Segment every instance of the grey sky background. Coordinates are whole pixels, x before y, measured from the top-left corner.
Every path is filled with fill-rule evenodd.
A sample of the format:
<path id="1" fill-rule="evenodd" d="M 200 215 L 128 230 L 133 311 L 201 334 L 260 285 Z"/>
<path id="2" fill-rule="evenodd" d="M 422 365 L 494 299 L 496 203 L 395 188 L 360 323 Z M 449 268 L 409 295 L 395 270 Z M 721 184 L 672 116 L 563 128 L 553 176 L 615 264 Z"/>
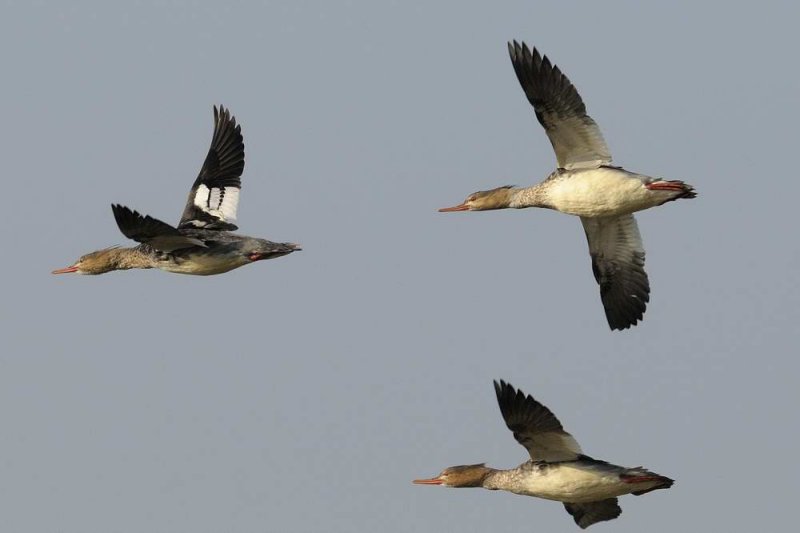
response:
<path id="1" fill-rule="evenodd" d="M 559 503 L 501 493 L 413 486 L 412 478 L 433 476 L 446 466 L 485 461 L 494 467 L 514 467 L 527 457 L 502 422 L 491 381 L 503 377 L 549 406 L 592 456 L 628 466 L 643 465 L 677 480 L 672 490 L 620 499 L 624 515 L 591 531 L 781 531 L 796 523 L 798 420 L 797 308 L 800 300 L 796 154 L 800 119 L 797 8 L 789 3 L 672 2 L 657 6 L 636 2 L 319 2 L 227 6 L 5 2 L 0 9 L 5 177 L 0 376 L 0 510 L 4 531 L 46 532 L 461 531 L 579 531 Z M 556 164 L 552 150 L 514 76 L 505 43 L 516 37 L 540 48 L 572 79 L 604 133 L 617 163 L 633 171 L 689 181 L 700 196 L 639 214 L 653 294 L 644 322 L 628 332 L 608 330 L 578 219 L 543 210 L 439 214 L 474 191 L 504 184 L 530 185 L 543 179 Z M 171 223 L 176 222 L 211 141 L 213 103 L 228 105 L 242 125 L 247 155 L 239 214 L 241 233 L 303 244 L 303 252 L 207 279 L 140 270 L 90 277 L 49 275 L 89 251 L 127 241 L 116 228 L 109 205 L 116 201 Z"/>

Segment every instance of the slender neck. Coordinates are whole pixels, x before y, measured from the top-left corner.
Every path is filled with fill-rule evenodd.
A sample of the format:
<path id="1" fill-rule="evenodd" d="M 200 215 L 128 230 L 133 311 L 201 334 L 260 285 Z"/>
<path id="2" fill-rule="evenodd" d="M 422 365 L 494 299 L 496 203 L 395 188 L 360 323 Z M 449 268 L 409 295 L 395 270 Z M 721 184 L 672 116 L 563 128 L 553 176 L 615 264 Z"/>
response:
<path id="1" fill-rule="evenodd" d="M 152 253 L 138 246 L 131 248 L 117 248 L 108 250 L 106 258 L 111 270 L 144 269 L 155 268 L 156 261 Z"/>
<path id="2" fill-rule="evenodd" d="M 545 182 L 525 188 L 515 188 L 510 190 L 509 208 L 548 207 L 548 203 L 546 200 L 546 191 L 543 186 Z"/>
<path id="3" fill-rule="evenodd" d="M 538 468 L 531 468 L 531 463 L 524 463 L 517 467 L 509 469 L 491 469 L 483 481 L 482 486 L 487 489 L 494 490 L 504 490 L 512 492 L 517 492 L 521 486 L 525 485 L 527 480 L 539 474 Z"/>
<path id="4" fill-rule="evenodd" d="M 513 475 L 513 469 L 509 470 L 497 469 L 489 469 L 489 472 L 482 482 L 482 487 L 491 490 L 507 490 L 513 480 L 516 476 Z"/>

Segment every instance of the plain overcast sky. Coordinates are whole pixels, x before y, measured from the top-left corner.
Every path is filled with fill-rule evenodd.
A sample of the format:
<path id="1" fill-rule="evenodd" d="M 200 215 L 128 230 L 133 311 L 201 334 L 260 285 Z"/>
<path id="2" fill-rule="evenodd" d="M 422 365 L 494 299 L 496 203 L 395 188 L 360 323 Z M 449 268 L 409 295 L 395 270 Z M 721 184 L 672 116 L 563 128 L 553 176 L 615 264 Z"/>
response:
<path id="1" fill-rule="evenodd" d="M 798 483 L 798 325 L 800 244 L 797 237 L 800 9 L 789 2 L 532 2 L 272 2 L 238 7 L 169 5 L 6 2 L 0 8 L 4 167 L 0 388 L 0 511 L 3 532 L 506 531 L 578 531 L 561 504 L 503 493 L 413 486 L 412 478 L 433 476 L 446 466 L 485 461 L 494 467 L 514 467 L 527 457 L 502 422 L 491 381 L 503 377 L 549 406 L 590 455 L 628 466 L 643 465 L 677 480 L 672 490 L 621 499 L 621 519 L 592 527 L 595 532 L 782 531 L 796 526 Z M 639 214 L 653 295 L 643 323 L 627 332 L 611 332 L 606 324 L 579 220 L 546 210 L 437 214 L 474 191 L 505 184 L 529 185 L 544 179 L 556 164 L 551 148 L 515 78 L 505 47 L 515 37 L 540 48 L 568 74 L 603 131 L 617 163 L 637 172 L 689 181 L 700 196 Z M 109 204 L 118 202 L 175 224 L 212 138 L 212 104 L 228 105 L 242 125 L 247 155 L 239 213 L 241 233 L 303 244 L 305 251 L 206 279 L 154 271 L 117 272 L 97 277 L 49 275 L 89 251 L 126 241 L 115 226 Z"/>

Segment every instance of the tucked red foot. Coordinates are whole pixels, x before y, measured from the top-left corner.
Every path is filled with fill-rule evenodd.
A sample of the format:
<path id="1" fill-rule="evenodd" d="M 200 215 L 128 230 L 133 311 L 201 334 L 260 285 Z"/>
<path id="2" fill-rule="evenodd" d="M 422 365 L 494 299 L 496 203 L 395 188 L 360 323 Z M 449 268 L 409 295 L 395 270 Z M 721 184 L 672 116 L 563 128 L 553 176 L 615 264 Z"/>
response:
<path id="1" fill-rule="evenodd" d="M 676 180 L 671 181 L 656 181 L 645 184 L 645 187 L 650 190 L 682 191 L 690 192 L 693 189 L 682 181 Z"/>

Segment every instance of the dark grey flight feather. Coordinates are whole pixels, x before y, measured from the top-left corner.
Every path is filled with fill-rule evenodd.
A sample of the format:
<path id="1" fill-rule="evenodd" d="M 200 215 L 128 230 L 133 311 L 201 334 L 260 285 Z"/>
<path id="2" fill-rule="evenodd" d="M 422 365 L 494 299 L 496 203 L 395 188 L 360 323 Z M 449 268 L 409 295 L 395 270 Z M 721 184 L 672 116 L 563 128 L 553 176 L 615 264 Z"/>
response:
<path id="1" fill-rule="evenodd" d="M 624 215 L 616 217 L 596 218 L 581 218 L 588 242 L 594 276 L 600 287 L 601 298 L 609 326 L 618 330 L 627 329 L 641 320 L 646 309 L 650 291 L 648 276 L 644 269 L 645 253 L 637 224 L 633 215 Z"/>
<path id="2" fill-rule="evenodd" d="M 564 503 L 567 512 L 571 515 L 578 526 L 584 529 L 597 522 L 612 520 L 620 516 L 622 512 L 616 497 L 595 502 L 583 503 Z"/>
<path id="3" fill-rule="evenodd" d="M 179 224 L 178 228 L 200 228 L 216 230 L 237 230 L 237 226 L 224 218 L 217 210 L 226 195 L 235 191 L 238 203 L 238 193 L 241 188 L 241 178 L 244 168 L 244 146 L 241 126 L 236 124 L 236 119 L 221 105 L 218 112 L 216 105 L 214 111 L 214 132 L 209 150 L 201 170 L 190 191 L 187 203 Z M 236 204 L 233 209 L 235 219 Z"/>
<path id="4" fill-rule="evenodd" d="M 507 426 L 513 433 L 516 440 L 528 450 L 532 460 L 553 462 L 574 460 L 579 458 L 582 453 L 580 447 L 573 437 L 565 431 L 557 418 L 548 408 L 520 390 L 515 389 L 512 385 L 501 380 L 494 382 L 495 391 L 500 409 Z"/>
<path id="5" fill-rule="evenodd" d="M 185 248 L 206 246 L 202 240 L 184 235 L 176 228 L 149 215 L 145 216 L 124 206 L 117 204 L 113 204 L 112 209 L 115 219 L 120 230 L 125 236 L 138 242 L 146 244 L 159 251 L 170 252 Z"/>
<path id="6" fill-rule="evenodd" d="M 577 91 L 570 81 L 546 56 L 542 56 L 535 48 L 531 51 L 526 44 L 515 41 L 508 43 L 509 54 L 517 77 L 540 123 L 544 128 L 556 153 L 558 166 L 562 168 L 589 168 L 611 163 L 612 158 L 601 132 L 594 120 L 586 112 L 586 107 Z"/>

